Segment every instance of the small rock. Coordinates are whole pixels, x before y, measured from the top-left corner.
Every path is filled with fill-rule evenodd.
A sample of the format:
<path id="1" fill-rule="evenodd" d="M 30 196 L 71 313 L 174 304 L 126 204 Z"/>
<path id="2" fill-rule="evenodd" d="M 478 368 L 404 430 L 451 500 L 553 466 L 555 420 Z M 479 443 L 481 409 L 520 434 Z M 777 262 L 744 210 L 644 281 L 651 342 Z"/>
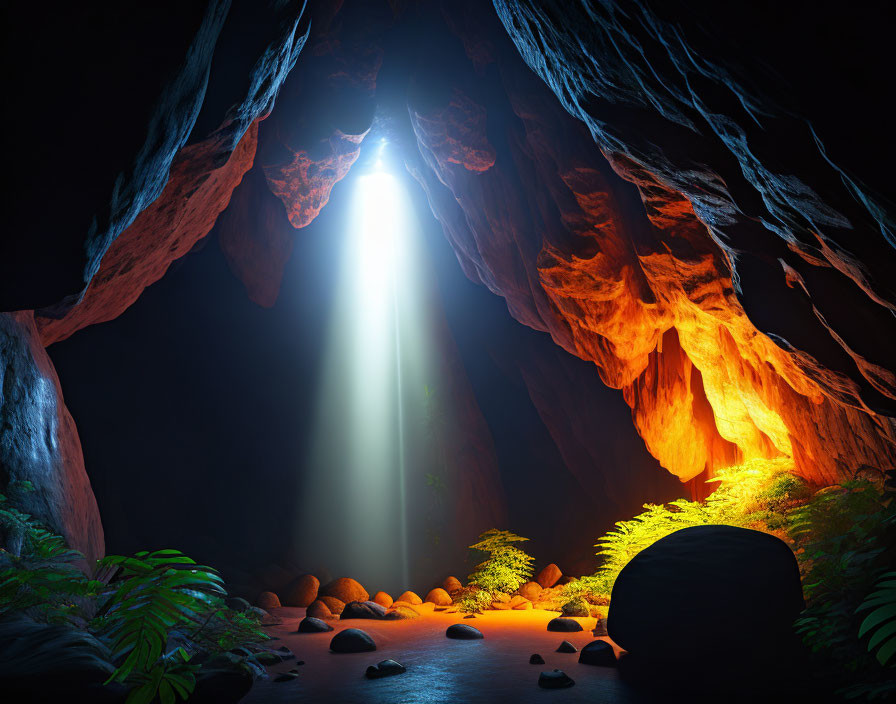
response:
<path id="1" fill-rule="evenodd" d="M 318 579 L 313 575 L 309 574 L 305 574 L 293 580 L 282 593 L 283 597 L 282 603 L 287 606 L 294 607 L 307 607 L 318 598 L 320 583 Z"/>
<path id="2" fill-rule="evenodd" d="M 282 661 L 282 658 L 278 655 L 272 652 L 262 652 L 255 655 L 256 660 L 261 664 L 267 666 L 278 664 Z"/>
<path id="3" fill-rule="evenodd" d="M 354 619 L 382 619 L 386 613 L 386 609 L 382 606 L 373 601 L 366 601 L 364 602 L 351 602 L 346 604 L 340 616 L 341 620 Z"/>
<path id="4" fill-rule="evenodd" d="M 442 607 L 438 606 L 434 608 L 435 613 L 436 612 L 442 612 L 447 611 L 447 608 L 449 607 L 440 606 Z"/>
<path id="5" fill-rule="evenodd" d="M 321 619 L 326 619 L 334 617 L 332 613 L 324 602 L 320 600 L 317 600 L 307 607 L 306 616 Z"/>
<path id="6" fill-rule="evenodd" d="M 281 674 L 276 677 L 273 681 L 279 683 L 292 681 L 298 678 L 298 674 L 290 671 Z"/>
<path id="7" fill-rule="evenodd" d="M 301 660 L 297 660 L 295 664 L 298 666 L 301 666 L 305 664 L 305 661 Z"/>
<path id="8" fill-rule="evenodd" d="M 412 605 L 418 605 L 423 603 L 423 601 L 417 594 L 413 592 L 408 590 L 403 593 L 396 601 L 400 601 L 405 602 Z"/>
<path id="9" fill-rule="evenodd" d="M 571 618 L 557 617 L 551 620 L 547 625 L 547 630 L 555 632 L 572 632 L 583 631 L 581 624 L 577 621 Z"/>
<path id="10" fill-rule="evenodd" d="M 373 666 L 369 666 L 366 671 L 366 678 L 375 679 L 406 673 L 406 668 L 395 660 L 390 659 L 386 659 Z"/>
<path id="11" fill-rule="evenodd" d="M 372 638 L 365 631 L 353 628 L 349 628 L 336 634 L 331 641 L 329 649 L 335 653 L 351 653 L 368 652 L 376 650 L 376 646 Z"/>
<path id="12" fill-rule="evenodd" d="M 484 635 L 477 628 L 464 624 L 452 624 L 446 631 L 446 637 L 453 639 L 461 639 L 465 640 L 482 639 Z"/>
<path id="13" fill-rule="evenodd" d="M 493 601 L 489 607 L 495 610 L 510 610 L 511 608 L 510 603 L 508 602 Z"/>
<path id="14" fill-rule="evenodd" d="M 400 604 L 398 605 L 393 605 L 392 609 L 386 612 L 384 619 L 389 620 L 405 620 L 418 618 L 419 614 L 415 609 L 405 604 Z"/>
<path id="15" fill-rule="evenodd" d="M 327 596 L 321 596 L 318 600 L 324 603 L 333 615 L 340 615 L 345 607 L 345 603 L 335 597 Z"/>
<path id="16" fill-rule="evenodd" d="M 573 644 L 568 641 L 564 640 L 557 649 L 556 652 L 563 653 L 574 653 L 579 651 Z"/>
<path id="17" fill-rule="evenodd" d="M 248 610 L 252 607 L 247 600 L 240 597 L 228 597 L 225 601 L 226 606 L 234 611 L 243 612 Z"/>
<path id="18" fill-rule="evenodd" d="M 530 656 L 529 663 L 532 664 L 536 664 L 540 665 L 545 663 L 545 661 L 541 655 L 537 653 L 535 653 Z"/>
<path id="19" fill-rule="evenodd" d="M 285 659 L 290 658 L 295 656 L 290 649 L 285 646 L 280 647 L 275 650 Z"/>
<path id="20" fill-rule="evenodd" d="M 273 608 L 277 608 L 281 607 L 280 599 L 276 593 L 269 591 L 264 591 L 256 598 L 256 606 L 267 611 Z"/>
<path id="21" fill-rule="evenodd" d="M 461 583 L 459 579 L 453 576 L 448 576 L 443 582 L 442 586 L 444 590 L 450 594 L 459 591 L 463 588 Z"/>
<path id="22" fill-rule="evenodd" d="M 583 648 L 580 654 L 579 663 L 600 666 L 616 666 L 617 660 L 613 648 L 606 641 L 600 640 L 594 640 Z"/>
<path id="23" fill-rule="evenodd" d="M 518 588 L 518 594 L 523 597 L 532 601 L 535 601 L 541 593 L 543 589 L 539 583 L 534 581 L 528 581 Z"/>
<path id="24" fill-rule="evenodd" d="M 579 597 L 579 598 L 572 599 L 563 604 L 561 608 L 561 613 L 565 616 L 586 617 L 590 617 L 590 610 L 588 602 L 583 598 Z"/>
<path id="25" fill-rule="evenodd" d="M 607 618 L 598 618 L 596 625 L 592 632 L 596 636 L 607 636 Z"/>
<path id="26" fill-rule="evenodd" d="M 316 633 L 332 631 L 334 628 L 319 618 L 307 616 L 300 621 L 297 632 L 300 633 Z"/>
<path id="27" fill-rule="evenodd" d="M 429 602 L 434 604 L 437 606 L 448 606 L 452 604 L 452 599 L 446 590 L 441 588 L 435 588 L 435 589 L 430 590 L 423 602 Z"/>
<path id="28" fill-rule="evenodd" d="M 476 618 L 476 614 L 470 613 L 472 614 L 467 614 L 462 618 L 466 619 L 469 619 Z"/>
<path id="29" fill-rule="evenodd" d="M 521 608 L 525 608 L 524 604 L 530 603 L 528 599 L 520 595 L 515 595 L 510 598 L 509 604 L 510 608 L 515 609 Z"/>
<path id="30" fill-rule="evenodd" d="M 383 591 L 378 591 L 373 598 L 374 602 L 386 608 L 390 608 L 393 604 L 393 600 L 391 596 L 387 593 Z"/>
<path id="31" fill-rule="evenodd" d="M 562 573 L 556 564 L 550 563 L 539 572 L 534 581 L 538 583 L 543 589 L 546 589 L 554 586 L 560 579 L 563 576 Z"/>
<path id="32" fill-rule="evenodd" d="M 533 604 L 527 600 L 513 607 L 514 610 L 530 610 L 534 608 Z"/>
<path id="33" fill-rule="evenodd" d="M 539 676 L 538 685 L 543 688 L 553 689 L 568 688 L 575 684 L 573 680 L 561 670 L 557 669 L 551 671 L 542 671 Z"/>
<path id="34" fill-rule="evenodd" d="M 331 582 L 320 588 L 320 595 L 335 598 L 344 603 L 355 601 L 366 601 L 370 599 L 370 595 L 359 582 L 350 578 L 342 577 Z"/>

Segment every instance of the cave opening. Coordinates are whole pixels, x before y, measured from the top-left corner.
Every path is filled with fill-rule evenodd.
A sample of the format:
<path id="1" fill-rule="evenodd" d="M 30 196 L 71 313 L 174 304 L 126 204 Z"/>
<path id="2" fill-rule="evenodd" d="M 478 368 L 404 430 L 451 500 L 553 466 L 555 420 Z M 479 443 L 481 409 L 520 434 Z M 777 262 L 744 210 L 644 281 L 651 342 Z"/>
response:
<path id="1" fill-rule="evenodd" d="M 42 27 L 38 35 L 8 36 L 10 90 L 33 114 L 16 124 L 7 152 L 16 179 L 0 261 L 0 683 L 19 701 L 199 702 L 358 701 L 534 701 L 541 689 L 561 689 L 568 701 L 751 701 L 771 690 L 796 701 L 882 701 L 896 693 L 893 583 L 896 471 L 892 201 L 876 155 L 892 141 L 860 113 L 872 109 L 888 62 L 876 37 L 881 14 L 866 8 L 774 8 L 774 27 L 757 21 L 755 7 L 723 9 L 697 0 L 614 2 L 507 0 L 234 2 L 140 8 L 12 9 L 12 27 Z M 840 41 L 818 62 L 806 61 L 836 23 Z M 833 86 L 857 107 L 826 106 Z"/>

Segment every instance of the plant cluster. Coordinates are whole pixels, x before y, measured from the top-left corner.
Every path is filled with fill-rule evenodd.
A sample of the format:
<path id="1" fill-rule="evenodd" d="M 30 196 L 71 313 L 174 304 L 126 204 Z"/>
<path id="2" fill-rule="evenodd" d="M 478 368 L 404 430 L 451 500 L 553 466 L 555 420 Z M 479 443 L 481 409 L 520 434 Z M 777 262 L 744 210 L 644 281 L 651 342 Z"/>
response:
<path id="1" fill-rule="evenodd" d="M 515 591 L 533 575 L 533 558 L 513 544 L 528 540 L 509 531 L 491 529 L 480 535 L 478 542 L 469 547 L 488 556 L 476 566 L 468 578 L 468 583 L 491 596 L 498 592 L 511 593 Z"/>
<path id="2" fill-rule="evenodd" d="M 0 525 L 8 549 L 0 549 L 0 617 L 11 612 L 23 613 L 38 623 L 63 624 L 81 631 L 109 647 L 113 671 L 106 683 L 119 682 L 130 688 L 126 704 L 146 704 L 155 700 L 168 704 L 187 698 L 194 690 L 199 667 L 196 657 L 224 653 L 242 644 L 257 643 L 267 639 L 256 618 L 227 608 L 223 600 L 227 595 L 217 571 L 200 565 L 176 550 L 137 553 L 133 557 L 109 556 L 97 562 L 89 577 L 78 565 L 85 562 L 82 554 L 67 547 L 64 540 L 0 495 Z"/>

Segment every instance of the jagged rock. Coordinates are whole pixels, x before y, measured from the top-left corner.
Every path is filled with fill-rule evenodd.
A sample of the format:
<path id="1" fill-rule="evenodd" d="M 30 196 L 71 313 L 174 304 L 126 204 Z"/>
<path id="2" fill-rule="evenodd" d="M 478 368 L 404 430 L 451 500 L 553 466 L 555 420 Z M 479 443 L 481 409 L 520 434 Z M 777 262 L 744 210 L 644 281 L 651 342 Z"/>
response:
<path id="1" fill-rule="evenodd" d="M 557 617 L 550 620 L 547 625 L 547 630 L 557 632 L 573 632 L 582 631 L 583 629 L 580 623 L 572 618 L 561 617 Z"/>
<path id="2" fill-rule="evenodd" d="M 551 671 L 544 671 L 539 674 L 538 685 L 543 688 L 552 689 L 568 688 L 575 684 L 573 680 L 561 670 L 557 669 Z"/>
<path id="3" fill-rule="evenodd" d="M 300 633 L 316 633 L 332 631 L 333 627 L 320 618 L 311 616 L 307 616 L 300 621 L 297 632 Z"/>
<path id="4" fill-rule="evenodd" d="M 356 580 L 349 578 L 343 577 L 334 580 L 326 585 L 320 588 L 319 593 L 321 597 L 333 597 L 344 603 L 355 601 L 368 601 L 370 597 L 368 592 Z"/>
<path id="5" fill-rule="evenodd" d="M 568 641 L 564 640 L 557 648 L 556 652 L 563 653 L 573 653 L 578 652 L 577 648 L 573 644 Z"/>
<path id="6" fill-rule="evenodd" d="M 452 604 L 452 599 L 446 590 L 441 588 L 434 588 L 428 593 L 423 601 L 426 602 L 432 603 L 438 606 L 448 606 Z"/>
<path id="7" fill-rule="evenodd" d="M 606 641 L 600 640 L 594 640 L 583 648 L 580 653 L 579 663 L 600 666 L 615 666 L 618 662 L 612 647 Z"/>
<path id="8" fill-rule="evenodd" d="M 367 652 L 376 650 L 376 645 L 372 638 L 367 633 L 359 629 L 351 628 L 339 632 L 332 639 L 330 645 L 330 650 L 336 653 L 352 653 Z"/>
<path id="9" fill-rule="evenodd" d="M 373 666 L 369 666 L 366 671 L 365 676 L 370 679 L 376 679 L 401 674 L 406 672 L 406 668 L 395 660 L 390 659 L 386 659 Z"/>
<path id="10" fill-rule="evenodd" d="M 452 624 L 446 631 L 446 637 L 453 639 L 460 639 L 464 640 L 483 639 L 483 634 L 479 630 L 471 626 L 464 624 Z"/>
<path id="11" fill-rule="evenodd" d="M 562 573 L 555 563 L 550 563 L 540 570 L 534 581 L 544 589 L 549 588 L 554 586 L 562 576 Z"/>
<path id="12" fill-rule="evenodd" d="M 307 574 L 299 577 L 292 581 L 284 591 L 283 605 L 293 607 L 307 607 L 318 598 L 320 584 L 318 579 L 313 575 Z"/>

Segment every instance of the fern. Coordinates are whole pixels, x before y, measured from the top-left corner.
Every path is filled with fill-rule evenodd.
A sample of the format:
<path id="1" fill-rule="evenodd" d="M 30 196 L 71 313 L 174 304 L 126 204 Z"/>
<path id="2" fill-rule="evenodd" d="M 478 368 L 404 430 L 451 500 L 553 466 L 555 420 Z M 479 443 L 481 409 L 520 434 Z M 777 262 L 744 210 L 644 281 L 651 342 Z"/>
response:
<path id="1" fill-rule="evenodd" d="M 124 659 L 107 681 L 126 682 L 133 671 L 149 673 L 165 652 L 169 631 L 178 626 L 201 621 L 200 611 L 215 604 L 215 599 L 226 595 L 220 576 L 210 568 L 200 566 L 177 550 L 161 550 L 152 553 L 141 552 L 132 557 L 114 556 L 106 557 L 98 563 L 103 567 L 116 568 L 121 572 L 118 581 L 112 584 L 104 605 L 99 614 L 107 630 L 105 634 L 110 640 L 113 654 Z"/>
<path id="2" fill-rule="evenodd" d="M 880 664 L 886 667 L 896 654 L 896 572 L 889 572 L 884 574 L 876 586 L 876 590 L 868 596 L 857 610 L 857 613 L 873 609 L 862 623 L 859 632 L 860 638 L 873 631 L 875 631 L 868 643 L 868 652 L 872 653 L 876 652 L 876 657 Z"/>
<path id="3" fill-rule="evenodd" d="M 512 544 L 529 540 L 505 530 L 490 529 L 479 536 L 479 541 L 469 548 L 488 554 L 488 558 L 478 564 L 468 578 L 469 583 L 491 594 L 498 592 L 513 592 L 533 575 L 532 565 L 533 558 Z"/>

